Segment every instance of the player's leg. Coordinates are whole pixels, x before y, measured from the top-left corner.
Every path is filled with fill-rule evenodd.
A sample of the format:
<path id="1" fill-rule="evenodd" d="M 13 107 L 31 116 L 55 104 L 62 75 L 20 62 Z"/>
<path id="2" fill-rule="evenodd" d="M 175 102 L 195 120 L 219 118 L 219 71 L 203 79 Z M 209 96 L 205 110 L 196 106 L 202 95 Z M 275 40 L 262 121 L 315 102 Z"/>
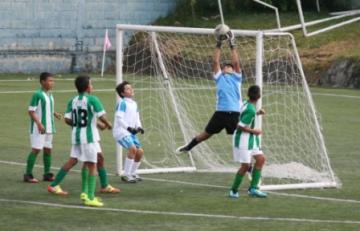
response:
<path id="1" fill-rule="evenodd" d="M 241 149 L 234 147 L 233 150 L 233 157 L 234 161 L 240 163 L 241 165 L 238 171 L 235 176 L 234 180 L 229 193 L 229 197 L 234 198 L 238 198 L 239 194 L 238 190 L 241 183 L 249 168 L 250 168 L 251 156 L 249 151 L 245 149 Z"/>
<path id="2" fill-rule="evenodd" d="M 224 118 L 224 113 L 220 112 L 215 112 L 209 121 L 204 131 L 192 139 L 188 144 L 178 147 L 175 152 L 178 154 L 190 151 L 191 149 L 203 141 L 207 140 L 208 139 L 214 134 L 216 134 L 220 132 L 226 125 Z"/>
<path id="3" fill-rule="evenodd" d="M 35 165 L 36 159 L 38 155 L 43 148 L 45 143 L 45 135 L 43 134 L 34 133 L 30 135 L 30 141 L 32 149 L 27 158 L 26 171 L 23 178 L 24 181 L 30 183 L 37 183 L 40 181 L 33 177 L 33 173 L 32 173 L 34 165 Z"/>
<path id="4" fill-rule="evenodd" d="M 253 155 L 255 162 L 252 172 L 252 178 L 248 192 L 250 196 L 263 198 L 268 196 L 267 195 L 266 193 L 259 190 L 258 189 L 258 185 L 260 181 L 261 177 L 261 172 L 264 165 L 266 159 L 264 155 L 263 155 L 261 151 L 257 152 L 259 153 Z"/>
<path id="5" fill-rule="evenodd" d="M 131 170 L 131 174 L 135 179 L 137 181 L 142 181 L 142 179 L 137 173 L 137 171 L 141 163 L 141 160 L 144 154 L 144 150 L 142 148 L 138 148 L 135 156 L 133 165 Z"/>
<path id="6" fill-rule="evenodd" d="M 94 162 L 85 161 L 84 164 L 88 169 L 89 174 L 88 179 L 88 197 L 89 198 L 85 199 L 84 204 L 90 206 L 99 207 L 103 206 L 103 204 L 100 198 L 96 197 L 95 198 L 96 180 L 96 160 L 94 164 Z"/>
<path id="7" fill-rule="evenodd" d="M 69 159 L 63 166 L 56 175 L 54 181 L 53 180 L 49 186 L 48 184 L 48 191 L 51 193 L 59 195 L 65 195 L 69 194 L 67 192 L 62 190 L 59 184 L 60 184 L 72 167 L 76 165 L 78 161 L 77 158 L 71 157 Z"/>
<path id="8" fill-rule="evenodd" d="M 101 189 L 100 190 L 101 193 L 119 193 L 121 190 L 117 188 L 116 188 L 109 184 L 107 173 L 104 162 L 104 155 L 101 153 L 103 152 L 98 152 L 97 155 L 97 169 L 100 180 Z"/>
<path id="9" fill-rule="evenodd" d="M 80 199 L 84 201 L 87 199 L 88 199 L 88 177 L 89 173 L 88 169 L 84 163 L 81 170 L 81 183 L 82 181 L 81 190 Z"/>
<path id="10" fill-rule="evenodd" d="M 124 173 L 122 177 L 121 178 L 122 181 L 129 183 L 136 183 L 136 181 L 131 175 L 131 170 L 133 165 L 137 150 L 137 148 L 132 137 L 133 136 L 128 136 L 124 137 L 120 140 L 118 140 L 118 143 L 123 147 L 129 151 L 125 160 L 124 167 Z"/>
<path id="11" fill-rule="evenodd" d="M 52 155 L 51 157 L 52 145 L 52 141 L 53 137 L 52 134 L 46 134 L 45 137 L 45 142 L 43 150 L 43 157 L 44 171 L 43 180 L 46 181 L 50 181 L 50 182 L 54 180 L 54 174 L 50 172 L 51 167 Z"/>

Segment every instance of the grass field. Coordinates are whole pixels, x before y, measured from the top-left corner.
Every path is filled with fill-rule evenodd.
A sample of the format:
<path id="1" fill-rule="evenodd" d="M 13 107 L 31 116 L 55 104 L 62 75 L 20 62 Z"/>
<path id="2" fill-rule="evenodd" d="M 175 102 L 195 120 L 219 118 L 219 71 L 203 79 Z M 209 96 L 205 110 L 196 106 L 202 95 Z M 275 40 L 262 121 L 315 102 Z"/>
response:
<path id="1" fill-rule="evenodd" d="M 70 195 L 66 197 L 58 197 L 48 194 L 45 181 L 38 184 L 26 184 L 22 182 L 26 157 L 30 150 L 27 130 L 29 122 L 27 106 L 33 91 L 38 88 L 37 76 L 23 75 L 0 75 L 0 95 L 2 110 L 1 120 L 0 181 L 0 230 L 156 230 L 265 230 L 269 231 L 288 230 L 360 230 L 360 186 L 358 182 L 360 174 L 360 145 L 358 132 L 360 128 L 360 90 L 311 88 L 314 100 L 321 117 L 322 126 L 333 169 L 343 185 L 338 189 L 312 189 L 269 192 L 269 199 L 257 199 L 249 198 L 244 190 L 246 182 L 242 187 L 241 196 L 238 200 L 229 199 L 226 195 L 234 175 L 226 174 L 185 173 L 177 174 L 162 174 L 146 175 L 143 182 L 132 185 L 121 183 L 119 177 L 115 176 L 115 145 L 110 132 L 102 132 L 102 147 L 104 151 L 111 184 L 122 189 L 120 195 L 101 195 L 106 206 L 100 209 L 83 207 L 79 199 L 80 189 L 80 177 L 78 165 L 67 177 L 62 184 L 63 188 L 69 191 Z M 57 133 L 54 140 L 53 173 L 67 160 L 70 148 L 69 129 L 63 122 L 57 122 Z M 115 83 L 113 76 L 108 76 L 103 80 L 95 80 L 93 84 L 108 113 L 108 117 L 112 120 L 115 97 L 113 90 Z M 57 80 L 54 92 L 56 111 L 63 112 L 67 101 L 74 93 L 72 75 L 66 75 Z M 42 174 L 42 159 L 39 155 L 34 173 L 39 179 Z"/>

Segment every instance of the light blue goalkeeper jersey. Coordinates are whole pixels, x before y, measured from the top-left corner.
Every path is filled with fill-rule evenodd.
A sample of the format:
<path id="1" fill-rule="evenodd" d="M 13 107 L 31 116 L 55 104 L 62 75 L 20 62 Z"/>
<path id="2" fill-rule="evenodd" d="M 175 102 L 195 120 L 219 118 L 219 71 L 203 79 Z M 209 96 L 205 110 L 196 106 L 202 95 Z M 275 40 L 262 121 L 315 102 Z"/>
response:
<path id="1" fill-rule="evenodd" d="M 217 90 L 216 91 L 217 98 L 216 107 L 216 111 L 230 112 L 240 112 L 241 102 L 241 91 L 242 73 L 235 73 L 235 72 L 230 74 L 226 73 L 226 74 L 220 71 L 214 75 L 214 79 L 216 83 Z"/>

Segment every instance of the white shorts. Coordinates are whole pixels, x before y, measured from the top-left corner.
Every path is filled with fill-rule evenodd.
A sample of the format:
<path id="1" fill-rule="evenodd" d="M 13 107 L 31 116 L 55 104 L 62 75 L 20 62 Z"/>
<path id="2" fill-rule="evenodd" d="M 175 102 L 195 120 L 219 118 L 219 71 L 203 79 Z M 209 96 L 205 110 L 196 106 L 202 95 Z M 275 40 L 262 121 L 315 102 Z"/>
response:
<path id="1" fill-rule="evenodd" d="M 78 159 L 79 161 L 86 162 L 97 163 L 97 154 L 102 151 L 101 150 L 100 144 L 98 142 L 94 143 L 83 144 L 73 145 L 75 144 L 72 145 L 70 157 Z"/>
<path id="2" fill-rule="evenodd" d="M 53 134 L 44 134 L 32 133 L 34 134 L 30 134 L 30 138 L 31 146 L 32 148 L 42 150 L 43 148 L 47 148 L 52 149 L 52 146 Z"/>
<path id="3" fill-rule="evenodd" d="M 235 148 L 234 146 L 233 151 L 233 158 L 235 162 L 244 163 L 251 163 L 251 158 L 254 156 L 259 155 L 263 155 L 263 151 L 258 148 L 255 148 L 251 150 L 245 149 Z"/>

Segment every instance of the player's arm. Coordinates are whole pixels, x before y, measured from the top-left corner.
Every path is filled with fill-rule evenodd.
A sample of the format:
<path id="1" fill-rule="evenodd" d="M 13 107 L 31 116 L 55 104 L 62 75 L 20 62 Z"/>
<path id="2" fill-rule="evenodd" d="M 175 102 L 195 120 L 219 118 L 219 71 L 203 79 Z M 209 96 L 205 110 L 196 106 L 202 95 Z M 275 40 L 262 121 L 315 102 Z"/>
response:
<path id="1" fill-rule="evenodd" d="M 29 110 L 28 113 L 31 118 L 37 126 L 38 130 L 39 130 L 40 134 L 44 134 L 45 132 L 45 128 L 42 124 L 39 118 L 35 112 L 36 111 Z"/>
<path id="2" fill-rule="evenodd" d="M 101 115 L 99 118 L 98 116 L 99 122 L 103 123 L 103 125 L 105 126 L 104 130 L 106 128 L 110 130 L 112 129 L 112 125 L 110 121 L 107 119 L 105 114 Z"/>
<path id="3" fill-rule="evenodd" d="M 65 117 L 64 120 L 66 124 L 72 127 L 73 125 L 72 119 L 68 118 Z"/>
<path id="4" fill-rule="evenodd" d="M 61 120 L 63 116 L 61 113 L 55 112 L 54 113 L 54 117 L 59 120 Z"/>
<path id="5" fill-rule="evenodd" d="M 222 40 L 221 41 L 218 37 L 216 44 L 216 47 L 214 52 L 213 61 L 213 70 L 214 74 L 218 73 L 221 70 L 220 63 L 221 50 Z"/>
<path id="6" fill-rule="evenodd" d="M 140 118 L 140 114 L 138 110 L 137 109 L 136 118 L 136 128 L 137 132 L 142 133 L 140 134 L 144 134 L 145 132 L 145 131 L 142 127 L 142 126 Z"/>

